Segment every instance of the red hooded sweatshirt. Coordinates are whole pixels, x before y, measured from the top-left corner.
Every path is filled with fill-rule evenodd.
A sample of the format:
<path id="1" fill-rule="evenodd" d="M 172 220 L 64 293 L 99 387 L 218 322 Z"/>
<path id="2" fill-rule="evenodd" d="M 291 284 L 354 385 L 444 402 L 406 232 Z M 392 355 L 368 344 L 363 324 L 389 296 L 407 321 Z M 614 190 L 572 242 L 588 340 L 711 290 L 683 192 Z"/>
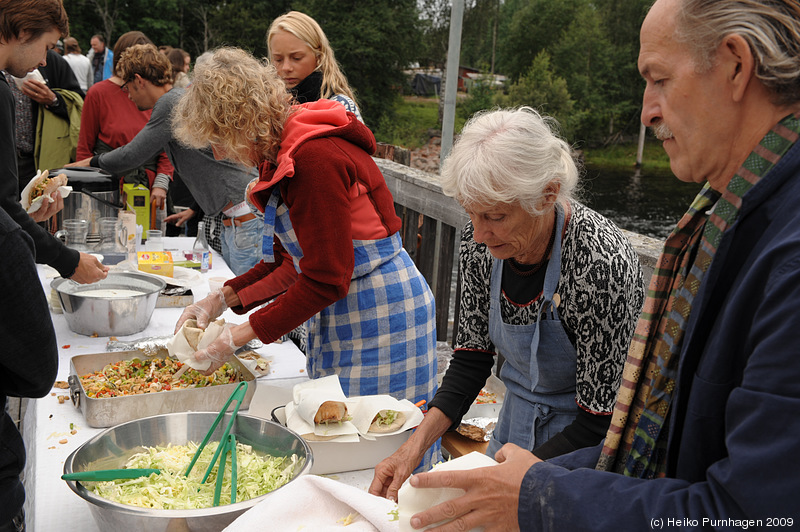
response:
<path id="1" fill-rule="evenodd" d="M 263 212 L 274 187 L 279 187 L 282 201 L 287 205 L 291 221 L 303 254 L 297 275 L 291 258 L 275 238 L 275 263 L 261 262 L 249 271 L 227 282 L 239 296 L 243 306 L 232 309 L 240 314 L 274 298 L 273 302 L 250 316 L 249 320 L 260 341 L 271 343 L 347 294 L 354 267 L 353 240 L 374 240 L 388 237 L 401 229 L 401 221 L 395 212 L 394 201 L 383 176 L 371 156 L 377 146 L 371 131 L 338 103 L 327 99 L 297 106 L 285 123 L 276 164 L 265 163 L 261 166 L 259 180 L 251 192 L 251 201 Z"/>

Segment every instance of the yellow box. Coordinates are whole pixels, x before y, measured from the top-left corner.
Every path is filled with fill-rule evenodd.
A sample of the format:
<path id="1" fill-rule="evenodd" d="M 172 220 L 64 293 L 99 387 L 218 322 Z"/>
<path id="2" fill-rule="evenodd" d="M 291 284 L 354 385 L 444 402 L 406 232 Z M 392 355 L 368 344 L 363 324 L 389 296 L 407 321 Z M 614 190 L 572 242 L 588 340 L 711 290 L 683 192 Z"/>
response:
<path id="1" fill-rule="evenodd" d="M 142 185 L 129 183 L 124 183 L 122 188 L 123 190 L 123 202 L 127 210 L 132 211 L 136 213 L 136 224 L 142 226 L 146 232 L 150 227 L 150 192 L 148 188 Z"/>
<path id="2" fill-rule="evenodd" d="M 138 270 L 145 272 L 169 277 L 173 277 L 174 265 L 171 252 L 157 251 L 145 251 L 141 252 L 137 252 L 138 266 Z"/>

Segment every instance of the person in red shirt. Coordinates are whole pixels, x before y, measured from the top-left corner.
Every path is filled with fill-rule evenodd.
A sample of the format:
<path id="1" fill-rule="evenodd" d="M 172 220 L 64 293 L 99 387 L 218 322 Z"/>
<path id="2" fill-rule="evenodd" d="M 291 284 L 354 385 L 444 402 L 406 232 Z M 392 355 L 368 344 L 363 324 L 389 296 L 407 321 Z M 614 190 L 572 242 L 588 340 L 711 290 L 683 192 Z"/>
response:
<path id="1" fill-rule="evenodd" d="M 110 151 L 127 144 L 144 128 L 151 116 L 152 110 L 140 111 L 130 99 L 124 89 L 124 82 L 115 72 L 119 58 L 126 49 L 136 44 L 152 44 L 152 41 L 139 31 L 131 31 L 122 35 L 115 43 L 113 61 L 114 75 L 107 79 L 94 84 L 87 93 L 82 113 L 80 134 L 76 160 L 81 160 Z M 167 192 L 174 170 L 166 155 L 162 151 L 158 156 L 134 171 L 129 172 L 120 178 L 120 189 L 123 183 L 136 183 L 149 187 L 151 195 L 151 204 L 159 209 L 165 205 Z"/>

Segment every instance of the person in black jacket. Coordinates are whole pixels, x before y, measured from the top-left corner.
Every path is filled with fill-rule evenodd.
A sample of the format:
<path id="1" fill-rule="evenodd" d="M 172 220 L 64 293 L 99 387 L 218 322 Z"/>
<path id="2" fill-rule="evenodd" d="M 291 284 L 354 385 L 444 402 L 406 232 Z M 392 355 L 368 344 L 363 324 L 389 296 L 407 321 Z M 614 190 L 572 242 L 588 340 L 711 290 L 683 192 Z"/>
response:
<path id="1" fill-rule="evenodd" d="M 46 237 L 59 244 L 27 215 L 17 200 L 17 178 L 14 135 L 14 114 L 13 99 L 4 76 L 0 76 L 0 193 L 0 286 L 4 303 L 0 312 L 0 404 L 0 503 L 0 532 L 25 531 L 23 506 L 25 495 L 20 475 L 25 463 L 25 449 L 23 440 L 12 419 L 5 411 L 7 397 L 43 397 L 51 390 L 58 371 L 58 353 L 56 339 L 46 299 L 35 268 L 34 257 L 40 254 L 50 258 L 63 269 L 70 269 L 70 253 L 60 253 L 56 245 L 35 245 L 31 233 L 43 243 Z M 0 0 L 0 67 L 18 78 L 45 62 L 45 51 L 54 47 L 57 40 L 68 33 L 67 17 L 60 0 Z M 69 273 L 79 276 L 90 272 L 81 270 L 76 259 Z M 25 229 L 20 228 L 19 222 L 25 223 Z M 98 262 L 100 273 L 105 274 Z"/>
<path id="2" fill-rule="evenodd" d="M 0 511 L 0 532 L 19 529 L 19 524 L 24 522 L 22 507 L 24 500 L 24 489 L 19 477 L 25 462 L 25 450 L 22 437 L 5 409 L 8 396 L 37 398 L 46 396 L 51 390 L 58 371 L 58 354 L 56 338 L 47 302 L 36 271 L 34 260 L 35 249 L 32 238 L 17 225 L 5 211 L 0 208 L 0 288 L 6 301 L 13 301 L 14 305 L 7 304 L 0 307 L 0 344 L 4 345 L 0 353 L 0 442 Z"/>
<path id="3" fill-rule="evenodd" d="M 108 269 L 93 256 L 68 248 L 36 223 L 55 213 L 64 203 L 59 199 L 35 220 L 28 215 L 19 203 L 19 191 L 15 129 L 15 101 L 5 77 L 0 75 L 0 207 L 34 239 L 36 261 L 53 267 L 64 277 L 82 283 L 91 283 L 106 277 Z M 54 47 L 57 40 L 68 34 L 68 20 L 60 0 L 0 0 L 0 68 L 19 78 L 38 67 L 47 65 L 46 52 Z"/>

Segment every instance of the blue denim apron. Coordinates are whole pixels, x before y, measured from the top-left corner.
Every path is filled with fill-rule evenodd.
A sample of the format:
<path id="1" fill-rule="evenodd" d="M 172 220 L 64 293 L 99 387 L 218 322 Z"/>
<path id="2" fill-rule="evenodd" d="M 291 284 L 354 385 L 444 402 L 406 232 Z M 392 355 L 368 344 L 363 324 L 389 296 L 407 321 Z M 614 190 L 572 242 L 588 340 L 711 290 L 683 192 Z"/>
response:
<path id="1" fill-rule="evenodd" d="M 498 352 L 503 354 L 505 361 L 500 373 L 507 390 L 494 432 L 485 453 L 493 457 L 502 445 L 510 442 L 532 451 L 572 422 L 576 415 L 575 391 L 577 354 L 565 332 L 553 299 L 560 277 L 562 242 L 564 215 L 562 208 L 557 204 L 556 234 L 544 281 L 542 313 L 538 321 L 528 325 L 511 325 L 503 323 L 500 306 L 502 294 L 501 286 L 503 266 L 502 260 L 495 258 L 491 275 L 489 323 L 490 338 Z"/>

